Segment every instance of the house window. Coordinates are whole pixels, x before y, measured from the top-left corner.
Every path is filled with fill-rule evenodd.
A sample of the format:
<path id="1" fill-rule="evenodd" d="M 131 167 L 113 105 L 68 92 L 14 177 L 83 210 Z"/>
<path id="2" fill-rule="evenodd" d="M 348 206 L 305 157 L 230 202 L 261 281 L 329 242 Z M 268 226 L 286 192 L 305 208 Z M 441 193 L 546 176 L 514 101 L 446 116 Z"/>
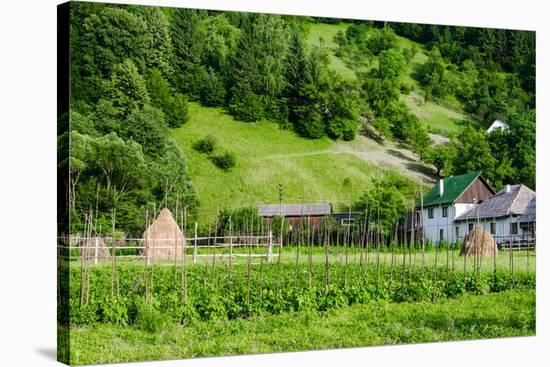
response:
<path id="1" fill-rule="evenodd" d="M 510 234 L 513 235 L 517 235 L 518 233 L 518 224 L 516 223 L 510 223 Z"/>
<path id="2" fill-rule="evenodd" d="M 456 239 L 459 239 L 460 235 L 459 226 L 456 226 L 455 229 L 455 235 Z"/>
<path id="3" fill-rule="evenodd" d="M 344 226 L 349 226 L 354 223 L 354 218 L 342 218 L 341 221 L 341 225 Z"/>
<path id="4" fill-rule="evenodd" d="M 434 215 L 433 208 L 429 208 L 428 211 L 428 217 L 429 219 L 433 219 L 434 217 Z"/>
<path id="5" fill-rule="evenodd" d="M 442 217 L 447 217 L 448 215 L 448 207 L 443 207 L 442 210 Z"/>
<path id="6" fill-rule="evenodd" d="M 444 241 L 444 230 L 442 229 L 440 229 L 439 241 L 441 242 Z"/>
<path id="7" fill-rule="evenodd" d="M 490 232 L 492 235 L 496 234 L 496 222 L 491 222 L 490 225 Z"/>
<path id="8" fill-rule="evenodd" d="M 472 231 L 474 226 L 474 223 L 469 223 L 468 226 L 468 231 Z"/>

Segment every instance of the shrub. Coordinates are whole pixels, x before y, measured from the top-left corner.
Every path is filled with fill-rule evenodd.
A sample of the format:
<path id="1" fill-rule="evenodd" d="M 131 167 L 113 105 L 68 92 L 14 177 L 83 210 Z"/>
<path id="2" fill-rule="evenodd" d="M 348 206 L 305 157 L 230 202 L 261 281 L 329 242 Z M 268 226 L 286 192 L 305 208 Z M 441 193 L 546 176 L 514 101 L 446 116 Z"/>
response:
<path id="1" fill-rule="evenodd" d="M 233 168 L 236 164 L 236 159 L 235 155 L 231 152 L 226 151 L 226 152 L 221 153 L 211 157 L 212 162 L 217 166 L 222 169 L 226 171 L 228 171 Z"/>
<path id="2" fill-rule="evenodd" d="M 207 136 L 200 140 L 194 143 L 193 148 L 197 151 L 203 153 L 208 154 L 212 153 L 215 149 L 216 144 L 216 140 L 214 136 L 210 135 L 207 135 Z"/>
<path id="3" fill-rule="evenodd" d="M 246 122 L 254 122 L 260 120 L 264 115 L 264 110 L 262 102 L 260 99 L 260 97 L 251 91 L 244 90 L 246 91 L 235 93 L 230 101 L 229 110 L 232 115 L 238 120 Z"/>
<path id="4" fill-rule="evenodd" d="M 212 69 L 210 69 L 205 79 L 204 84 L 200 92 L 200 99 L 203 104 L 207 106 L 221 106 L 225 103 L 226 93 L 225 86 L 222 81 Z"/>

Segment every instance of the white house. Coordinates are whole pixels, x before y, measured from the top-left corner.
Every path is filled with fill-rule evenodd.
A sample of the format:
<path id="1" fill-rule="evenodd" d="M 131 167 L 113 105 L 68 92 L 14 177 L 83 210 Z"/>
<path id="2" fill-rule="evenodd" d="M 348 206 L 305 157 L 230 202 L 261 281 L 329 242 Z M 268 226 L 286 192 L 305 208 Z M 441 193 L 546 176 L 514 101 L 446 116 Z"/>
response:
<path id="1" fill-rule="evenodd" d="M 472 208 L 455 219 L 454 227 L 457 235 L 462 238 L 479 223 L 484 229 L 492 235 L 499 244 L 510 241 L 516 242 L 530 235 L 530 228 L 527 224 L 531 220 L 528 211 L 534 209 L 536 197 L 536 193 L 522 183 L 518 185 L 506 185 L 505 189 L 497 193 L 489 199 Z"/>
<path id="2" fill-rule="evenodd" d="M 462 237 L 460 232 L 457 232 L 454 225 L 456 219 L 475 207 L 476 203 L 482 203 L 494 195 L 494 191 L 488 184 L 479 172 L 475 172 L 457 176 L 451 176 L 441 180 L 424 196 L 419 209 L 421 210 L 422 232 L 425 239 L 437 243 L 441 241 L 454 242 Z"/>
<path id="3" fill-rule="evenodd" d="M 490 133 L 497 129 L 506 130 L 510 129 L 509 128 L 509 126 L 506 122 L 496 119 L 487 130 L 487 133 L 491 134 Z"/>

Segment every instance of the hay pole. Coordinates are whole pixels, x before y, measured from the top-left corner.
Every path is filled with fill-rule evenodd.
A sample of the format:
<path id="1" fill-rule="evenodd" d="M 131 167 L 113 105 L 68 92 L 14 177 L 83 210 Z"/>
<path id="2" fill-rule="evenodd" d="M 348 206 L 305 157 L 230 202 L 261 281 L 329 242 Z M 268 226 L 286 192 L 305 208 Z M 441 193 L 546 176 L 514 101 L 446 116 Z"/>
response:
<path id="1" fill-rule="evenodd" d="M 143 260 L 144 258 L 143 276 L 145 287 L 145 301 L 148 305 L 148 295 L 149 297 L 148 289 L 149 285 L 148 280 L 148 273 L 147 268 L 148 262 L 148 258 L 150 254 L 149 247 L 149 219 L 148 208 L 146 208 L 145 217 L 145 237 L 143 253 L 144 253 Z"/>
<path id="2" fill-rule="evenodd" d="M 209 270 L 208 263 L 209 263 L 208 259 L 208 255 L 210 251 L 211 240 L 212 230 L 212 222 L 209 223 L 208 235 L 206 251 L 205 258 L 205 266 L 204 281 L 204 285 L 206 286 L 208 282 L 209 277 L 208 274 Z"/>
<path id="3" fill-rule="evenodd" d="M 376 236 L 376 240 L 377 256 L 376 260 L 377 270 L 376 288 L 378 292 L 379 287 L 380 273 L 380 238 L 381 230 L 380 225 L 381 227 L 379 204 L 377 207 L 377 217 Z"/>
<path id="4" fill-rule="evenodd" d="M 155 228 L 153 225 L 152 229 L 153 231 L 152 240 L 152 244 L 153 260 L 150 267 L 151 271 L 150 284 L 150 299 L 149 297 L 150 305 L 150 309 L 152 309 L 153 305 L 154 283 L 154 275 L 155 255 L 156 251 L 155 250 Z M 156 203 L 154 203 L 153 206 L 153 212 L 152 221 L 151 223 L 153 224 L 157 215 Z"/>
<path id="5" fill-rule="evenodd" d="M 402 243 L 401 245 L 403 249 L 402 264 L 401 288 L 402 292 L 404 290 L 405 276 L 406 256 L 406 228 L 408 223 L 407 216 L 405 216 L 404 221 L 404 223 L 402 233 Z"/>
<path id="6" fill-rule="evenodd" d="M 228 268 L 228 276 L 227 274 L 228 280 L 228 305 L 232 304 L 231 303 L 232 283 L 232 262 L 233 248 L 232 244 L 233 240 L 232 235 L 232 218 L 230 214 L 229 219 L 229 247 Z"/>
<path id="7" fill-rule="evenodd" d="M 361 233 L 360 246 L 360 251 L 359 272 L 359 277 L 360 275 L 363 263 L 363 251 L 365 243 L 366 229 L 367 222 L 368 208 L 368 204 L 367 202 L 365 209 L 365 215 L 364 219 Z"/>
<path id="8" fill-rule="evenodd" d="M 187 207 L 188 206 L 184 205 L 184 209 L 182 213 L 182 226 L 183 230 L 182 245 L 182 291 L 183 303 L 186 304 L 187 302 L 187 257 L 186 253 L 187 251 L 186 236 L 187 214 Z"/>
<path id="9" fill-rule="evenodd" d="M 448 225 L 447 223 L 446 234 L 446 246 L 445 244 L 446 250 L 446 265 L 445 284 L 446 288 L 448 287 L 449 273 L 449 250 L 450 244 L 448 238 L 449 240 L 449 236 Z"/>
<path id="10" fill-rule="evenodd" d="M 409 249 L 408 270 L 408 285 L 410 286 L 411 282 L 411 278 L 412 254 L 412 247 L 414 243 L 415 217 L 414 212 L 415 204 L 415 200 L 413 196 L 412 206 L 411 217 L 411 237 L 409 243 Z M 405 229 L 407 233 L 408 232 L 406 227 Z"/>
<path id="11" fill-rule="evenodd" d="M 89 222 L 88 228 L 86 256 L 86 304 L 90 303 L 89 302 L 90 276 L 90 258 L 89 254 L 90 248 L 90 243 L 92 234 L 93 222 L 93 211 L 94 210 L 90 209 Z"/>
<path id="12" fill-rule="evenodd" d="M 260 280 L 259 295 L 259 299 L 260 303 L 262 303 L 263 293 L 263 282 L 264 262 L 264 258 L 263 255 L 260 259 Z M 271 252 L 272 234 L 271 228 L 270 227 L 269 234 L 269 240 L 268 238 L 269 244 L 267 249 L 268 253 L 267 259 L 268 257 L 268 260 Z M 263 236 L 265 229 L 263 219 L 260 223 L 260 232 Z"/>
<path id="13" fill-rule="evenodd" d="M 395 261 L 395 250 L 396 250 L 395 246 L 397 241 L 398 227 L 398 220 L 396 220 L 394 236 L 393 241 L 390 243 L 391 249 L 390 248 L 391 253 L 390 274 L 390 279 L 389 288 L 391 291 L 391 286 L 393 282 L 393 276 Z"/>
<path id="14" fill-rule="evenodd" d="M 80 305 L 81 307 L 84 303 L 85 286 L 84 279 L 84 241 L 82 237 L 82 242 L 80 246 L 80 260 L 81 264 L 80 269 Z M 87 213 L 84 213 L 85 218 L 84 223 L 83 238 L 87 232 Z"/>
<path id="15" fill-rule="evenodd" d="M 112 244 L 111 242 L 112 250 L 111 263 L 112 267 L 111 278 L 111 299 L 114 299 L 114 294 L 115 282 L 116 280 L 117 300 L 119 296 L 119 291 L 118 276 L 116 260 L 116 247 L 115 232 L 116 208 L 113 208 L 112 213 L 112 230 L 111 234 Z"/>
<path id="16" fill-rule="evenodd" d="M 176 225 L 174 229 L 175 234 L 174 239 L 174 296 L 178 295 L 177 294 L 177 269 L 178 271 L 177 264 L 177 250 L 178 246 L 177 241 L 178 225 L 177 227 L 178 219 L 178 214 L 179 196 L 179 192 L 178 194 L 177 192 L 176 197 L 175 217 L 174 220 L 176 224 Z"/>
<path id="17" fill-rule="evenodd" d="M 438 257 L 439 247 L 441 243 L 441 239 L 440 239 L 435 249 L 434 271 L 433 282 L 434 282 L 433 287 L 433 291 L 432 300 L 434 303 L 436 299 L 437 283 L 437 275 Z"/>
<path id="18" fill-rule="evenodd" d="M 310 226 L 310 217 L 308 213 L 307 220 L 307 238 L 308 258 L 308 286 L 310 290 L 312 286 L 312 244 L 310 240 L 311 229 Z"/>
<path id="19" fill-rule="evenodd" d="M 422 229 L 422 240 L 421 244 L 422 248 L 422 268 L 426 267 L 425 266 L 425 237 L 424 233 L 423 212 L 424 205 L 423 200 L 423 188 L 421 182 L 420 184 L 420 206 L 421 210 L 420 221 L 421 221 L 420 225 Z"/>
<path id="20" fill-rule="evenodd" d="M 343 242 L 345 254 L 345 261 L 344 282 L 344 286 L 345 290 L 347 288 L 348 278 L 348 273 L 349 251 L 349 246 L 351 245 L 350 240 L 351 242 L 350 235 L 350 226 L 351 208 L 351 204 L 349 205 L 348 216 L 348 220 L 347 227 L 344 234 L 344 240 Z"/>
<path id="21" fill-rule="evenodd" d="M 493 242 L 493 285 L 496 289 L 497 279 L 497 246 L 496 242 L 497 241 Z M 496 231 L 496 221 L 495 223 L 495 233 Z"/>
<path id="22" fill-rule="evenodd" d="M 211 284 L 212 290 L 215 290 L 215 279 L 216 275 L 215 271 L 216 259 L 216 246 L 213 247 L 212 266 L 212 286 Z M 214 243 L 215 245 L 216 241 L 218 230 L 219 210 L 217 207 L 216 212 L 216 216 L 214 232 Z M 205 260 L 208 261 L 208 259 Z"/>
<path id="23" fill-rule="evenodd" d="M 299 260 L 301 233 L 303 229 L 303 196 L 302 198 L 302 203 L 300 213 L 300 231 L 298 236 L 298 240 L 296 246 L 296 251 L 295 270 L 295 274 L 294 285 L 296 288 L 298 280 L 299 264 Z"/>
<path id="24" fill-rule="evenodd" d="M 253 224 L 253 218 L 251 215 L 250 227 L 246 229 L 250 229 L 250 235 L 248 239 L 248 257 L 247 262 L 248 260 L 247 269 L 247 305 L 251 304 L 250 303 L 250 299 L 251 277 L 251 252 L 252 246 Z"/>
<path id="25" fill-rule="evenodd" d="M 325 292 L 328 293 L 330 286 L 329 262 L 329 257 L 328 248 L 330 240 L 329 241 L 329 236 L 325 236 L 325 242 L 324 240 L 325 248 Z M 325 230 L 328 234 L 328 225 L 325 219 Z"/>

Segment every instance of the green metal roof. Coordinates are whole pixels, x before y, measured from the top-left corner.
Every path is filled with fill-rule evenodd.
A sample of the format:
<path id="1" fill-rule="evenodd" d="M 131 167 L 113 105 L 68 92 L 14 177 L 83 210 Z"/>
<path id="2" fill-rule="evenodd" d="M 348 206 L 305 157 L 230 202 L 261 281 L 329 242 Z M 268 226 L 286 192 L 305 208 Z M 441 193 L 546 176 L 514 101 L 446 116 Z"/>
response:
<path id="1" fill-rule="evenodd" d="M 480 176 L 481 172 L 474 172 L 456 176 L 451 176 L 444 179 L 444 189 L 443 196 L 440 197 L 439 192 L 439 182 L 437 182 L 427 194 L 423 197 L 423 206 L 427 207 L 439 205 L 445 205 L 454 203 L 459 196 Z"/>

